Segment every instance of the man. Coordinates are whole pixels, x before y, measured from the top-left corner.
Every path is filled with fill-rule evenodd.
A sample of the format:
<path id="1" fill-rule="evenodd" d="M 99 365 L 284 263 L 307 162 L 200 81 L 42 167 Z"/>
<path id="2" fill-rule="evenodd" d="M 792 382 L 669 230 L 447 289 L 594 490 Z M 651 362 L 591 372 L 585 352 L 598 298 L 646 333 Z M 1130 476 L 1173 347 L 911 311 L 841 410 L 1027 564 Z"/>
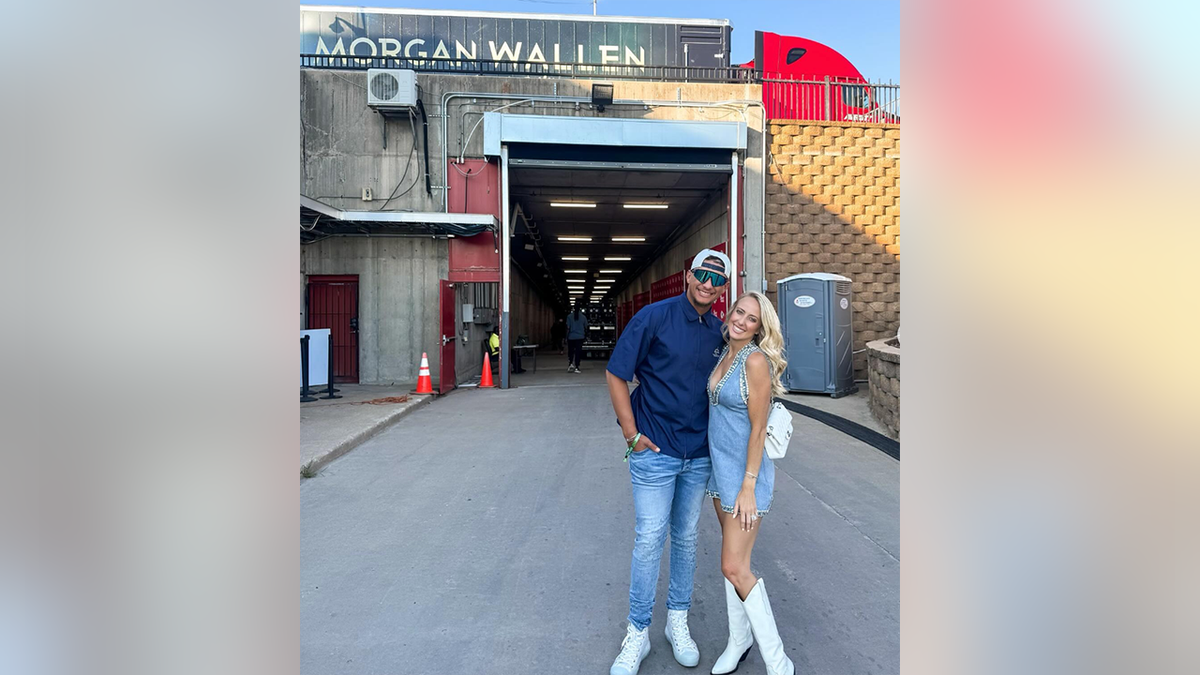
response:
<path id="1" fill-rule="evenodd" d="M 707 441 L 708 406 L 706 384 L 722 348 L 721 323 L 709 310 L 725 290 L 731 261 L 723 254 L 706 248 L 694 257 L 687 276 L 685 293 L 644 307 L 630 321 L 614 348 L 606 373 L 610 395 L 626 444 L 636 519 L 631 567 L 630 604 L 627 633 L 609 675 L 635 675 L 649 650 L 649 630 L 661 557 L 668 530 L 671 538 L 670 571 L 666 636 L 680 665 L 697 666 L 700 654 L 686 624 L 693 586 L 698 519 L 711 469 Z M 631 397 L 628 384 L 636 375 L 639 384 Z"/>
<path id="2" fill-rule="evenodd" d="M 487 337 L 484 344 L 485 350 L 490 354 L 490 365 L 492 370 L 498 370 L 501 341 L 494 324 L 490 324 L 487 329 Z"/>
<path id="3" fill-rule="evenodd" d="M 580 306 L 577 302 L 572 313 L 568 314 L 566 322 L 569 363 L 568 372 L 580 373 L 579 366 L 582 353 L 582 346 L 585 340 L 588 323 L 586 315 L 581 312 Z"/>

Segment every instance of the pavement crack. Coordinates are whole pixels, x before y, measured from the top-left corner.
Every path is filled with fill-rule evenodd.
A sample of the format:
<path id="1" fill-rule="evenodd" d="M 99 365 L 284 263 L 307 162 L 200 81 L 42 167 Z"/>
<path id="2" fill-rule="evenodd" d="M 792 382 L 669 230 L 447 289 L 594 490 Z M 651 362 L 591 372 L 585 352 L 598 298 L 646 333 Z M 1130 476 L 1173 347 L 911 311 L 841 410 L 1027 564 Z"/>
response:
<path id="1" fill-rule="evenodd" d="M 782 470 L 777 467 L 777 473 L 783 473 L 798 486 L 829 511 L 836 515 L 851 527 L 855 529 L 861 536 L 870 542 L 895 562 L 900 563 L 898 557 L 861 529 L 853 522 L 837 509 L 819 497 L 803 484 L 786 471 Z"/>

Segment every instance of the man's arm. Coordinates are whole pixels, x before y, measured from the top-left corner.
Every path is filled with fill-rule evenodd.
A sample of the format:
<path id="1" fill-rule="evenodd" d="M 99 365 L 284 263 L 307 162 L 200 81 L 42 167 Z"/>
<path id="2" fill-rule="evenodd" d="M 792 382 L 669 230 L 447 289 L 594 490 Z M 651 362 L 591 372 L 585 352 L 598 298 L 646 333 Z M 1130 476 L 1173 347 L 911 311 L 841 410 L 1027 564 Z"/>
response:
<path id="1" fill-rule="evenodd" d="M 625 380 L 611 372 L 606 371 L 606 378 L 612 404 L 622 431 L 623 436 L 627 439 L 634 437 L 638 432 L 632 409 L 628 384 Z M 641 452 L 648 448 L 659 453 L 659 447 L 643 434 L 634 446 L 633 452 Z"/>

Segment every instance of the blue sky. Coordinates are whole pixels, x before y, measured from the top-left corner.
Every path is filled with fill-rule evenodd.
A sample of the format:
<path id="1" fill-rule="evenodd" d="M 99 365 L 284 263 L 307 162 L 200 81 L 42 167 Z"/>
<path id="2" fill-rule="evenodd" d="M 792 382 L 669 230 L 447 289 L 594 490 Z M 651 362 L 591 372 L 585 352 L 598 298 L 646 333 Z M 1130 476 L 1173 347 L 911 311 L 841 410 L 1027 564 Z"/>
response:
<path id="1" fill-rule="evenodd" d="M 735 64 L 752 60 L 755 29 L 810 38 L 831 46 L 846 56 L 869 80 L 900 82 L 900 0 L 637 0 L 598 0 L 598 14 L 614 16 L 654 16 L 659 17 L 728 19 L 733 27 L 732 59 Z M 504 11 L 528 13 L 592 14 L 591 0 L 386 0 L 350 2 L 342 0 L 311 0 L 305 4 L 438 9 Z"/>

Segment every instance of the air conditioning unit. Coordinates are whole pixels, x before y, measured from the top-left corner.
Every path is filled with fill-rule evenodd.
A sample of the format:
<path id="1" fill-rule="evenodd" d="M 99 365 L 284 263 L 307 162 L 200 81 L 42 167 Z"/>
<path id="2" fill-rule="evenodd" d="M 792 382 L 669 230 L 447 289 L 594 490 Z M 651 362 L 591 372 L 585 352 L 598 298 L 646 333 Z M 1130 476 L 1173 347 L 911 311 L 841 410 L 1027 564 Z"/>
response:
<path id="1" fill-rule="evenodd" d="M 372 107 L 391 110 L 410 109 L 416 107 L 417 97 L 416 71 L 402 69 L 368 69 L 367 74 L 368 106 Z"/>

